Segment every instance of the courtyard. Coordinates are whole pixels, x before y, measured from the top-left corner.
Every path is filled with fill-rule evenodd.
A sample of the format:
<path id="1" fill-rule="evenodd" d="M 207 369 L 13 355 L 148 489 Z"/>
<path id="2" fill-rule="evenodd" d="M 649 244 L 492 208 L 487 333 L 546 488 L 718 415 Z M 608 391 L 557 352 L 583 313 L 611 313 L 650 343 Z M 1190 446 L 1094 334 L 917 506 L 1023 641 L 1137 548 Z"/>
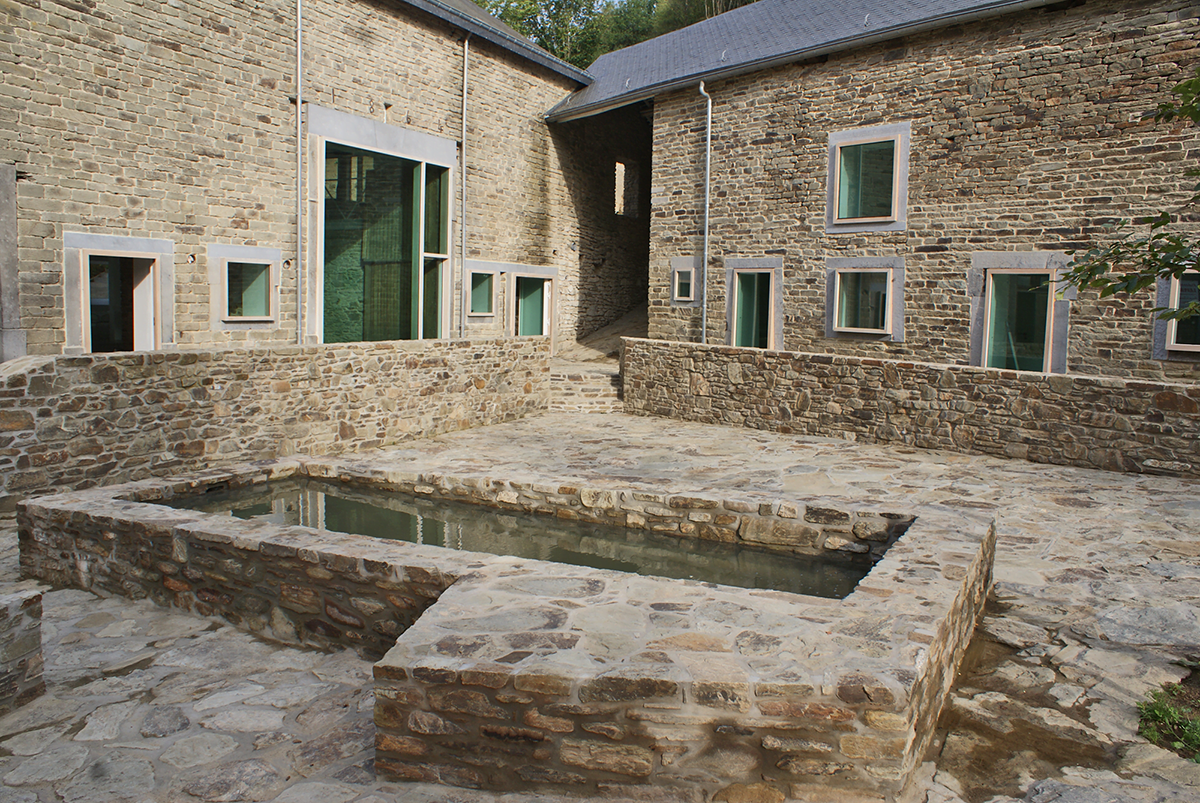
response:
<path id="1" fill-rule="evenodd" d="M 935 510 L 997 516 L 999 530 L 992 597 L 942 719 L 938 738 L 909 795 L 917 801 L 1184 800 L 1200 796 L 1200 768 L 1137 738 L 1135 705 L 1151 689 L 1188 673 L 1175 662 L 1200 642 L 1199 502 L 1196 481 L 1088 470 L 908 448 L 868 446 L 835 439 L 790 436 L 619 414 L 550 414 L 411 442 L 402 446 L 342 458 L 424 474 L 503 476 L 513 482 L 550 482 L 739 498 L 839 499 L 917 513 Z M 438 786 L 379 782 L 375 779 L 370 664 L 351 652 L 319 653 L 260 641 L 219 621 L 117 598 L 102 600 L 83 591 L 57 590 L 46 593 L 43 629 L 46 695 L 0 720 L 0 800 L 309 801 L 544 800 L 549 798 L 484 793 Z M 15 528 L 10 518 L 4 526 L 3 581 L 5 590 L 32 584 L 17 578 Z M 725 800 L 778 800 L 779 790 L 749 786 L 726 792 Z M 623 787 L 618 796 L 665 799 L 658 789 Z"/>

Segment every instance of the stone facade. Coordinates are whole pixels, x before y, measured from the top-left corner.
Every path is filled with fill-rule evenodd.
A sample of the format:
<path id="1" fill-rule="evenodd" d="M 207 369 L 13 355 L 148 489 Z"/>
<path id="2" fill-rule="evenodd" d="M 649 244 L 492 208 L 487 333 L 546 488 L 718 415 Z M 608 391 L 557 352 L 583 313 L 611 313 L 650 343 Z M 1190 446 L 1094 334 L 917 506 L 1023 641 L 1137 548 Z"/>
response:
<path id="1" fill-rule="evenodd" d="M 971 295 L 967 273 L 980 252 L 1067 251 L 1110 237 L 1104 224 L 1180 205 L 1193 188 L 1183 171 L 1194 162 L 1200 142 L 1191 123 L 1159 124 L 1144 118 L 1200 62 L 1200 34 L 1194 2 L 1095 1 L 1046 7 L 908 37 L 710 83 L 713 105 L 712 189 L 707 343 L 727 343 L 727 259 L 782 259 L 782 349 L 970 365 Z M 670 260 L 701 257 L 704 180 L 704 100 L 693 87 L 655 98 L 651 242 L 650 338 L 699 341 L 700 308 L 670 301 Z M 910 125 L 906 226 L 897 231 L 826 232 L 828 148 L 831 133 L 898 122 Z M 1104 299 L 1087 292 L 1069 304 L 1068 372 L 1191 382 L 1200 377 L 1200 360 L 1152 358 L 1152 294 Z M 903 341 L 826 333 L 826 259 L 900 258 L 904 267 Z"/>
<path id="2" fill-rule="evenodd" d="M 79 488 L 177 472 L 223 460 L 269 458 L 299 453 L 328 454 L 387 446 L 411 438 L 509 420 L 547 409 L 548 338 L 521 339 L 406 342 L 253 349 L 22 358 L 0 365 L 1 497 L 10 507 L 17 497 L 50 489 Z"/>
<path id="3" fill-rule="evenodd" d="M 297 343 L 295 60 L 295 2 L 274 0 L 250 4 L 225 0 L 178 8 L 147 0 L 65 5 L 47 0 L 16 0 L 0 4 L 0 59 L 6 79 L 0 92 L 0 163 L 15 164 L 17 282 L 4 282 L 5 309 L 18 308 L 27 354 L 61 354 L 67 342 L 66 321 L 85 314 L 64 274 L 66 232 L 150 239 L 173 244 L 164 298 L 175 322 L 160 333 L 164 348 Z M 465 219 L 455 165 L 452 257 L 459 264 L 459 222 L 467 223 L 467 257 L 557 270 L 557 334 L 571 340 L 620 316 L 645 296 L 648 214 L 631 222 L 613 214 L 613 162 L 634 152 L 648 164 L 649 126 L 640 116 L 616 113 L 589 124 L 548 128 L 541 116 L 579 83 L 573 79 L 475 36 L 470 42 Z M 366 120 L 459 142 L 462 122 L 462 31 L 403 2 L 305 2 L 304 100 Z M 267 248 L 279 251 L 278 308 L 273 322 L 225 327 L 214 325 L 209 249 L 215 245 Z M 306 228 L 305 276 L 310 292 L 317 281 L 318 230 Z M 511 330 L 502 293 L 497 317 L 465 332 L 488 336 Z M 444 335 L 458 335 L 459 293 L 456 286 Z M 305 189 L 315 214 L 323 188 L 315 182 Z M 309 169 L 319 151 L 305 151 Z"/>
<path id="4" fill-rule="evenodd" d="M 352 460 L 296 460 L 27 500 L 19 514 L 22 571 L 45 580 L 221 616 L 240 627 L 292 643 L 352 645 L 370 654 L 392 646 L 375 666 L 376 771 L 386 777 L 502 790 L 537 789 L 641 797 L 644 784 L 667 788 L 684 800 L 733 799 L 750 785 L 771 799 L 839 793 L 866 800 L 892 799 L 902 792 L 932 737 L 934 724 L 990 586 L 996 531 L 986 517 L 928 508 L 912 523 L 912 514 L 849 509 L 831 500 L 660 496 L 620 488 L 537 485 L 484 476 L 421 475 L 379 456 Z M 153 504 L 184 494 L 257 483 L 294 473 L 582 519 L 626 518 L 645 527 L 707 538 L 695 514 L 732 515 L 729 538 L 743 538 L 752 521 L 800 522 L 855 537 L 854 521 L 903 534 L 845 600 L 672 580 L 231 519 Z"/>
<path id="5" fill-rule="evenodd" d="M 626 412 L 801 434 L 840 437 L 863 442 L 889 443 L 1111 470 L 1200 477 L 1200 441 L 1194 436 L 1200 423 L 1200 386 L 1112 378 L 1034 373 L 839 355 L 795 353 L 627 338 L 624 353 L 624 396 Z"/>
<path id="6" fill-rule="evenodd" d="M 42 595 L 40 591 L 26 590 L 0 596 L 0 715 L 5 714 L 39 696 L 44 692 L 42 643 L 41 639 Z"/>

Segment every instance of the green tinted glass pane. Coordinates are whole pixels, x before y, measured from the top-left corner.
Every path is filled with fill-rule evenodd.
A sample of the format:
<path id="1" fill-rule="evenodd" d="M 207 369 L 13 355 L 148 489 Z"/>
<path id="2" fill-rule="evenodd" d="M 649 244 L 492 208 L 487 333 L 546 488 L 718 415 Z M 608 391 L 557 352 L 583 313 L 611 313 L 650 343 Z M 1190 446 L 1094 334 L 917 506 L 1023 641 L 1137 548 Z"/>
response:
<path id="1" fill-rule="evenodd" d="M 416 338 L 417 268 L 421 263 L 416 253 L 419 192 L 416 162 L 329 143 L 326 148 L 324 235 L 324 342 L 349 342 Z"/>
<path id="2" fill-rule="evenodd" d="M 691 284 L 692 278 L 692 274 L 690 270 L 682 270 L 677 272 L 676 277 L 676 297 L 682 299 L 690 299 L 692 295 Z"/>
<path id="3" fill-rule="evenodd" d="M 1046 329 L 1049 309 L 1050 291 L 1047 274 L 1001 274 L 989 275 L 991 298 L 988 310 L 988 341 L 985 345 L 987 367 L 1033 371 L 1045 371 Z"/>
<path id="4" fill-rule="evenodd" d="M 440 323 L 441 301 L 441 277 L 443 260 L 427 258 L 424 263 L 423 289 L 422 338 L 438 338 L 441 332 Z"/>
<path id="5" fill-rule="evenodd" d="M 232 317 L 266 317 L 270 315 L 268 292 L 270 269 L 270 265 L 261 263 L 227 262 L 227 316 Z"/>
<path id="6" fill-rule="evenodd" d="M 133 304 L 134 272 L 134 260 L 126 257 L 93 255 L 89 257 L 89 303 L 91 351 L 96 353 L 134 351 L 134 313 Z"/>
<path id="7" fill-rule="evenodd" d="M 494 311 L 492 307 L 493 297 L 493 275 L 488 273 L 471 273 L 471 301 L 470 312 L 477 314 L 490 314 Z"/>
<path id="8" fill-rule="evenodd" d="M 425 253 L 448 254 L 448 237 L 449 173 L 448 169 L 426 164 L 425 177 Z"/>
<path id="9" fill-rule="evenodd" d="M 838 274 L 837 324 L 838 328 L 884 331 L 886 327 L 888 276 L 887 272 L 846 272 Z"/>
<path id="10" fill-rule="evenodd" d="M 546 280 L 532 277 L 517 277 L 516 283 L 517 297 L 517 335 L 528 336 L 545 334 L 544 321 L 544 293 Z"/>
<path id="11" fill-rule="evenodd" d="M 1174 343 L 1180 345 L 1187 345 L 1200 346 L 1200 316 L 1194 316 L 1189 318 L 1176 322 Z M 1177 308 L 1183 307 L 1192 302 L 1200 301 L 1200 274 L 1186 274 L 1179 281 L 1179 292 Z"/>
<path id="12" fill-rule="evenodd" d="M 755 348 L 768 348 L 769 338 L 770 286 L 770 273 L 743 272 L 737 274 L 735 307 L 736 323 L 734 345 Z"/>
<path id="13" fill-rule="evenodd" d="M 892 208 L 894 179 L 895 143 L 891 140 L 839 147 L 837 219 L 842 220 L 866 218 L 890 218 L 893 214 Z"/>

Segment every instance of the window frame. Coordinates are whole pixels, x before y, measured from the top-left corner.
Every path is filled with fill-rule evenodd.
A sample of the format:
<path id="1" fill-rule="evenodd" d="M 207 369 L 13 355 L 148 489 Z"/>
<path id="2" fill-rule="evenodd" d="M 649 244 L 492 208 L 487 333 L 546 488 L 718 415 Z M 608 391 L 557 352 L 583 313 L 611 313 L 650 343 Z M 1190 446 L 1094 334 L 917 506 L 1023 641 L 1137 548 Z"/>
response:
<path id="1" fill-rule="evenodd" d="M 1042 368 L 1037 372 L 1049 374 L 1053 353 L 1053 341 L 1055 318 L 1055 272 L 1049 269 L 1037 270 L 1021 268 L 998 268 L 987 271 L 984 276 L 984 318 L 982 367 L 1000 370 L 1011 370 L 1026 371 L 1030 369 L 1008 368 L 987 365 L 989 351 L 987 346 L 991 341 L 992 330 L 994 323 L 991 314 L 995 277 L 1001 275 L 1025 275 L 1029 276 L 1044 275 L 1050 285 L 1047 300 L 1047 309 L 1043 343 L 1043 355 Z"/>
<path id="2" fill-rule="evenodd" d="M 280 285 L 282 261 L 281 249 L 260 247 L 217 244 L 210 244 L 207 249 L 212 329 L 230 331 L 268 327 L 278 324 L 280 319 Z M 232 316 L 228 314 L 228 267 L 230 262 L 268 265 L 267 316 Z"/>
<path id="3" fill-rule="evenodd" d="M 467 294 L 467 318 L 493 318 L 496 314 L 498 296 L 499 272 L 494 270 L 482 270 L 474 268 L 468 265 L 469 288 Z M 485 275 L 491 277 L 491 291 L 489 303 L 489 309 L 485 312 L 477 312 L 472 307 L 474 296 L 474 279 L 475 275 Z"/>
<path id="4" fill-rule="evenodd" d="M 1070 257 L 1063 251 L 1024 251 L 1020 252 L 976 252 L 972 254 L 972 264 L 967 275 L 967 282 L 970 305 L 970 347 L 969 364 L 986 368 L 986 346 L 991 333 L 990 309 L 991 301 L 991 276 L 998 274 L 1046 274 L 1052 283 L 1049 294 L 1046 328 L 1046 342 L 1042 369 L 1037 373 L 1062 374 L 1067 372 L 1070 306 L 1077 296 L 1077 289 L 1063 283 L 1062 278 L 1070 265 Z M 1022 370 L 1018 369 L 993 368 L 990 370 Z"/>
<path id="5" fill-rule="evenodd" d="M 826 304 L 825 337 L 901 343 L 904 339 L 904 297 L 905 265 L 903 257 L 868 257 L 834 258 L 826 258 Z M 837 327 L 839 296 L 839 274 L 844 272 L 883 273 L 888 274 L 888 307 L 886 313 L 887 331 L 842 327 Z"/>
<path id="6" fill-rule="evenodd" d="M 892 309 L 894 292 L 892 292 L 893 278 L 892 270 L 888 268 L 849 267 L 834 269 L 834 276 L 835 284 L 834 291 L 833 328 L 836 333 L 859 334 L 883 336 L 890 335 L 892 327 Z M 841 326 L 837 323 L 840 319 L 842 297 L 841 288 L 843 276 L 851 274 L 882 274 L 885 278 L 885 303 L 883 313 L 883 328 L 870 328 Z"/>
<path id="7" fill-rule="evenodd" d="M 726 284 L 726 343 L 737 348 L 752 348 L 760 350 L 783 350 L 783 332 L 782 285 L 783 263 L 782 257 L 770 257 L 768 258 L 727 258 L 725 262 Z M 737 328 L 737 300 L 738 276 L 747 273 L 769 274 L 770 303 L 768 308 L 767 343 L 766 347 L 748 346 L 739 346 L 735 344 Z"/>
<path id="8" fill-rule="evenodd" d="M 907 203 L 911 124 L 907 122 L 896 123 L 830 132 L 827 153 L 826 234 L 879 231 L 904 231 L 907 227 Z M 893 155 L 892 214 L 884 217 L 838 218 L 842 148 L 888 141 L 894 142 Z"/>
<path id="9" fill-rule="evenodd" d="M 691 302 L 695 300 L 695 269 L 689 265 L 685 267 L 675 267 L 672 271 L 672 300 L 678 302 Z M 679 281 L 682 274 L 688 274 L 688 281 L 689 291 L 687 295 L 679 294 Z"/>
<path id="10" fill-rule="evenodd" d="M 1200 344 L 1183 344 L 1176 342 L 1177 335 L 1178 321 L 1173 319 L 1166 321 L 1166 332 L 1165 349 L 1170 352 L 1182 353 L 1190 355 L 1200 355 Z M 1170 277 L 1169 282 L 1169 293 L 1167 306 L 1171 309 L 1179 309 L 1179 301 L 1182 285 L 1182 276 L 1194 275 L 1200 281 L 1200 271 L 1194 270 L 1187 270 L 1179 277 Z"/>

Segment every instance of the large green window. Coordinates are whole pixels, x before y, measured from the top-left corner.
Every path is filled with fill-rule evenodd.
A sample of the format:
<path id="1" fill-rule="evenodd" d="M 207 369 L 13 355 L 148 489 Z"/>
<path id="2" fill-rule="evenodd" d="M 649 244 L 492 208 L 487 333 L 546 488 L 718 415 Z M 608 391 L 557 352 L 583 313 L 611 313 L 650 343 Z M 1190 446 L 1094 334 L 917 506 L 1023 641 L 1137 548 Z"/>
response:
<path id="1" fill-rule="evenodd" d="M 734 345 L 743 347 L 770 348 L 771 273 L 743 271 L 734 274 L 736 286 L 734 333 Z"/>
<path id="2" fill-rule="evenodd" d="M 890 219 L 895 216 L 894 204 L 896 140 L 891 139 L 883 141 L 846 145 L 838 147 L 838 176 L 836 206 L 837 220 Z"/>
<path id="3" fill-rule="evenodd" d="M 1183 351 L 1200 351 L 1200 316 L 1194 316 L 1180 321 L 1171 321 L 1168 325 L 1168 349 Z M 1189 272 L 1176 279 L 1172 279 L 1172 293 L 1170 307 L 1178 309 L 1191 303 L 1200 301 L 1200 273 Z"/>
<path id="4" fill-rule="evenodd" d="M 271 264 L 228 261 L 227 266 L 227 317 L 232 318 L 266 318 L 271 315 L 269 290 Z"/>
<path id="5" fill-rule="evenodd" d="M 324 342 L 342 342 L 434 338 L 441 335 L 445 265 L 449 257 L 449 169 L 327 142 L 325 163 Z"/>
<path id="6" fill-rule="evenodd" d="M 1047 371 L 1047 336 L 1052 298 L 1048 273 L 1006 273 L 992 272 L 987 278 L 985 365 L 989 367 L 1031 371 Z"/>

